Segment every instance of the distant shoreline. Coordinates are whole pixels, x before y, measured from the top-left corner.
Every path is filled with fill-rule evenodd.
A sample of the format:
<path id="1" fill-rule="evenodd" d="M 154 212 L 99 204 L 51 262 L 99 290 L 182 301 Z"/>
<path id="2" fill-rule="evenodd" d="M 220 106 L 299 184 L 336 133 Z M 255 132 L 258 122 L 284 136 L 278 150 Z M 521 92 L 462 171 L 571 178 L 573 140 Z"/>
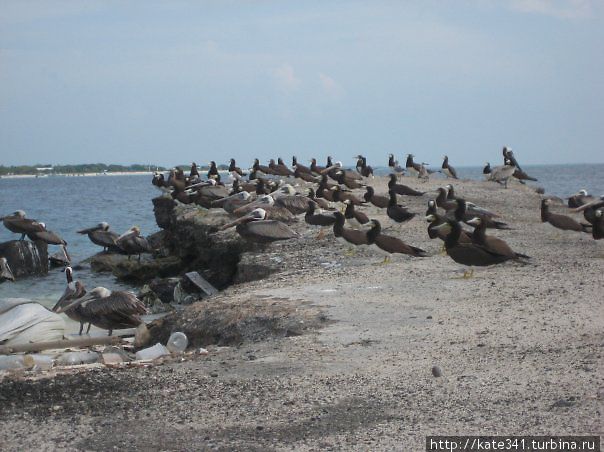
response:
<path id="1" fill-rule="evenodd" d="M 135 175 L 151 175 L 155 173 L 152 171 L 129 171 L 125 172 L 115 172 L 93 173 L 63 173 L 41 174 L 25 174 L 1 175 L 0 179 L 10 179 L 33 178 L 61 177 L 81 177 L 104 176 L 112 176 Z"/>

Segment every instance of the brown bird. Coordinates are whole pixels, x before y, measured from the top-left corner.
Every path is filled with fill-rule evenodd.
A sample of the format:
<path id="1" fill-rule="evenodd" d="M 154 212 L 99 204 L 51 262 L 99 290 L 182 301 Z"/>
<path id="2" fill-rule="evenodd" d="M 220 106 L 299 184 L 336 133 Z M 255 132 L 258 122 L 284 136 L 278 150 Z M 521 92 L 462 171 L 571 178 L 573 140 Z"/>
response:
<path id="1" fill-rule="evenodd" d="M 447 222 L 447 218 L 438 214 L 436 204 L 434 200 L 430 200 L 428 203 L 428 208 L 426 212 L 426 219 L 429 223 L 428 228 L 428 234 L 431 240 L 432 239 L 438 238 L 444 241 L 449 233 L 450 229 Z M 459 241 L 463 243 L 472 243 L 471 237 L 467 232 L 462 229 L 460 236 Z M 438 227 L 442 225 L 444 226 L 442 228 Z"/>
<path id="2" fill-rule="evenodd" d="M 541 202 L 541 221 L 546 222 L 559 229 L 564 230 L 568 230 L 580 232 L 590 232 L 591 225 L 582 224 L 570 217 L 563 215 L 550 212 L 549 209 L 550 200 L 544 198 Z"/>
<path id="3" fill-rule="evenodd" d="M 362 205 L 366 202 L 357 197 L 353 194 L 349 192 L 344 191 L 338 186 L 336 186 L 333 191 L 333 200 L 336 202 L 343 202 L 347 200 L 353 204 L 359 206 L 357 205 Z"/>
<path id="4" fill-rule="evenodd" d="M 355 219 L 360 225 L 365 224 L 370 221 L 368 217 L 365 213 L 355 210 L 354 204 L 347 200 L 343 202 L 347 205 L 344 213 L 345 219 L 350 220 Z"/>
<path id="5" fill-rule="evenodd" d="M 387 213 L 388 217 L 398 223 L 402 223 L 408 221 L 414 217 L 415 213 L 410 212 L 406 207 L 398 204 L 396 194 L 394 191 L 389 191 L 389 202 L 387 208 Z"/>
<path id="6" fill-rule="evenodd" d="M 12 232 L 21 234 L 21 240 L 23 240 L 27 234 L 46 231 L 44 225 L 36 220 L 32 219 L 26 218 L 26 213 L 22 210 L 17 210 L 11 215 L 5 216 L 1 218 L 5 227 Z"/>
<path id="7" fill-rule="evenodd" d="M 514 252 L 505 241 L 496 237 L 486 235 L 486 224 L 484 220 L 478 217 L 475 217 L 467 223 L 474 226 L 474 231 L 472 235 L 472 242 L 482 246 L 489 251 L 506 256 L 512 259 L 530 259 L 529 256 L 519 253 Z"/>
<path id="8" fill-rule="evenodd" d="M 305 221 L 307 224 L 319 226 L 330 226 L 334 224 L 336 220 L 336 218 L 333 212 L 327 213 L 316 213 L 316 205 L 313 203 L 309 203 L 308 208 L 305 215 Z"/>
<path id="9" fill-rule="evenodd" d="M 390 174 L 389 179 L 388 186 L 389 190 L 393 191 L 399 195 L 416 196 L 422 196 L 424 193 L 402 184 L 397 184 L 397 176 L 394 174 Z"/>
<path id="10" fill-rule="evenodd" d="M 368 244 L 367 239 L 367 235 L 365 231 L 354 229 L 345 228 L 345 219 L 344 215 L 340 212 L 336 211 L 334 213 L 336 220 L 333 226 L 333 231 L 336 238 L 340 243 L 347 243 L 351 244 L 355 246 L 362 246 Z"/>
<path id="11" fill-rule="evenodd" d="M 298 164 L 297 157 L 293 155 L 292 160 L 292 167 L 300 173 L 303 173 L 308 174 L 312 176 L 312 172 L 311 169 L 299 163 Z"/>
<path id="12" fill-rule="evenodd" d="M 381 225 L 378 220 L 372 219 L 371 221 L 373 225 L 371 229 L 366 232 L 368 244 L 373 248 L 387 253 L 383 263 L 388 263 L 390 255 L 395 254 L 404 254 L 416 257 L 426 257 L 427 255 L 425 251 L 419 248 L 407 244 L 398 238 L 381 233 Z"/>
<path id="13" fill-rule="evenodd" d="M 269 220 L 266 209 L 261 208 L 257 208 L 249 214 L 223 226 L 220 230 L 224 230 L 235 226 L 238 234 L 243 238 L 247 240 L 259 243 L 268 243 L 282 240 L 286 240 L 299 237 L 299 234 L 294 231 L 285 224 L 276 220 Z"/>
<path id="14" fill-rule="evenodd" d="M 389 196 L 376 195 L 373 187 L 368 185 L 366 188 L 366 192 L 364 195 L 364 200 L 380 208 L 387 208 L 389 204 L 390 200 Z"/>
<path id="15" fill-rule="evenodd" d="M 81 281 L 73 281 L 73 269 L 69 266 L 65 268 L 65 272 L 67 281 L 67 286 L 63 294 L 51 310 L 55 312 L 68 306 L 75 300 L 83 297 L 86 293 L 86 289 Z M 91 323 L 81 317 L 79 309 L 68 309 L 63 312 L 71 319 L 80 323 L 79 335 L 82 335 L 83 330 L 85 323 L 88 323 L 88 328 L 85 334 L 88 334 L 90 329 Z"/>
<path id="16" fill-rule="evenodd" d="M 120 329 L 136 327 L 142 323 L 140 316 L 146 314 L 147 310 L 145 306 L 133 293 L 124 291 L 112 291 L 103 287 L 97 287 L 82 297 L 76 299 L 66 306 L 58 309 L 56 312 L 66 312 L 70 310 L 76 310 L 80 316 L 82 321 L 92 324 L 99 328 L 109 330 L 108 335 L 111 336 L 114 329 Z"/>
<path id="17" fill-rule="evenodd" d="M 54 245 L 61 245 L 66 246 L 68 243 L 57 234 L 52 231 L 46 230 L 45 223 L 41 222 L 39 224 L 45 229 L 42 231 L 36 231 L 27 233 L 27 236 L 33 241 L 39 240 L 47 244 Z"/>

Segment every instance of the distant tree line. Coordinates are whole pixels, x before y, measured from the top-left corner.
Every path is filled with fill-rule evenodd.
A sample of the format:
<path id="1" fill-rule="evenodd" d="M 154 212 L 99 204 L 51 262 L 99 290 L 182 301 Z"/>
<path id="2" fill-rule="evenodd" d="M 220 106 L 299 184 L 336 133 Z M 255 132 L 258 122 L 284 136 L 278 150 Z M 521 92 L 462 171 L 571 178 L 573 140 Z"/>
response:
<path id="1" fill-rule="evenodd" d="M 49 174 L 75 174 L 92 173 L 115 172 L 123 172 L 154 171 L 165 171 L 166 168 L 154 165 L 134 164 L 128 166 L 112 164 L 95 163 L 93 164 L 63 165 L 39 164 L 35 165 L 7 166 L 0 165 L 0 176 L 5 175 L 26 175 Z"/>

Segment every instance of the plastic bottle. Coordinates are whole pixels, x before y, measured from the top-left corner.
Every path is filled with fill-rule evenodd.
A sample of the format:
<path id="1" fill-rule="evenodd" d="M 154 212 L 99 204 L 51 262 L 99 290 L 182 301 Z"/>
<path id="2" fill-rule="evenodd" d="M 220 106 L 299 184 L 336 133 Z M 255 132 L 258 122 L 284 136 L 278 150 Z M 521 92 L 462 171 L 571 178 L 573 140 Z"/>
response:
<path id="1" fill-rule="evenodd" d="M 30 354 L 24 356 L 24 362 L 27 368 L 31 368 L 34 370 L 47 370 L 53 368 L 54 360 L 52 356 L 41 354 Z"/>
<path id="2" fill-rule="evenodd" d="M 0 370 L 22 369 L 27 367 L 24 361 L 24 355 L 0 355 Z"/>
<path id="3" fill-rule="evenodd" d="M 67 352 L 60 355 L 56 360 L 56 364 L 65 366 L 72 365 L 94 363 L 99 361 L 99 355 L 97 352 L 87 351 L 80 351 L 76 352 Z"/>
<path id="4" fill-rule="evenodd" d="M 160 343 L 158 343 L 151 347 L 143 349 L 138 351 L 135 356 L 136 360 L 153 360 L 162 356 L 169 355 L 170 353 L 168 349 Z"/>
<path id="5" fill-rule="evenodd" d="M 172 353 L 181 353 L 185 351 L 188 345 L 188 338 L 184 333 L 180 332 L 174 332 L 170 336 L 166 345 L 167 349 Z"/>

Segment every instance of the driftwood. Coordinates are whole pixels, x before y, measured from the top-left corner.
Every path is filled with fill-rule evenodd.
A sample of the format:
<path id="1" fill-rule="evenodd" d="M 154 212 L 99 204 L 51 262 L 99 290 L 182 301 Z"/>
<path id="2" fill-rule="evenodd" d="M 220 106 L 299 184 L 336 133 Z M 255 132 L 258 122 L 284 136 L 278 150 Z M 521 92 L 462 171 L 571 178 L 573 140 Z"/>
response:
<path id="1" fill-rule="evenodd" d="M 41 351 L 52 349 L 62 349 L 76 347 L 86 347 L 96 345 L 116 345 L 120 343 L 122 339 L 116 336 L 103 336 L 99 337 L 94 337 L 80 338 L 69 340 L 63 340 L 25 344 L 18 344 L 11 346 L 6 346 L 0 345 L 0 354 L 4 354 Z"/>

